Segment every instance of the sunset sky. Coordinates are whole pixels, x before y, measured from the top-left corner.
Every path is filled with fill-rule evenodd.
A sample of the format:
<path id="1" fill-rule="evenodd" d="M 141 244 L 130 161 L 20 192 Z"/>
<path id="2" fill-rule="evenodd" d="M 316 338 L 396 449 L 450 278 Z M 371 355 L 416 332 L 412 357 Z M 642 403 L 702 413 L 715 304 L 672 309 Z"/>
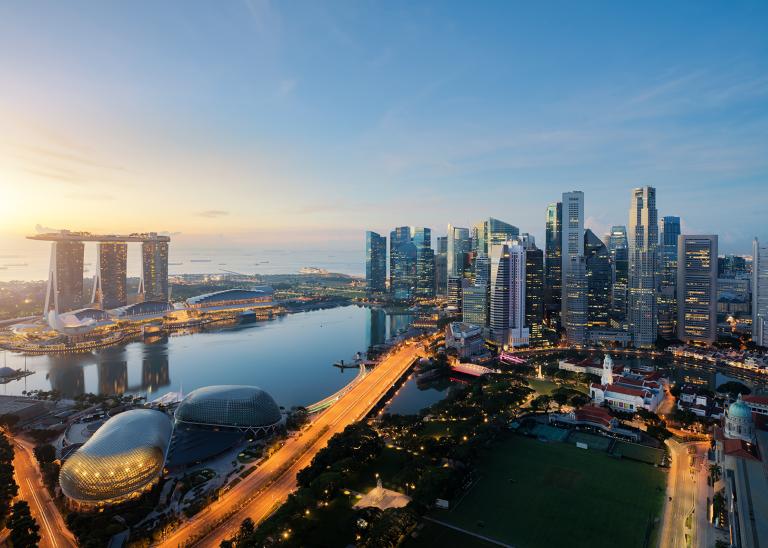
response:
<path id="1" fill-rule="evenodd" d="M 719 233 L 721 251 L 748 253 L 753 236 L 768 238 L 768 2 L 547 2 L 548 10 L 531 10 L 532 2 L 308 2 L 216 1 L 46 2 L 32 1 L 0 3 L 0 246 L 13 246 L 37 226 L 110 232 L 151 230 L 171 232 L 187 244 L 327 246 L 362 250 L 362 230 L 386 231 L 397 225 L 425 225 L 442 235 L 448 222 L 462 226 L 492 215 L 542 237 L 545 205 L 571 189 L 584 190 L 588 223 L 600 234 L 612 224 L 626 224 L 631 187 L 656 185 L 660 215 L 680 214 L 685 232 Z"/>

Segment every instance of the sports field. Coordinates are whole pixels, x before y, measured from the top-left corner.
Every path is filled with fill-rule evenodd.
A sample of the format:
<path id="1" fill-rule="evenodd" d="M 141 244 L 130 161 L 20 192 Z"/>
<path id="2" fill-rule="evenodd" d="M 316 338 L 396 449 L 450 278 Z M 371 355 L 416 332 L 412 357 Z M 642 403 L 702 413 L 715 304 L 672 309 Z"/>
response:
<path id="1" fill-rule="evenodd" d="M 491 453 L 482 458 L 478 465 L 478 480 L 452 510 L 431 514 L 437 519 L 520 548 L 535 547 L 612 547 L 643 548 L 657 533 L 665 488 L 665 472 L 646 464 L 615 458 L 602 451 L 580 449 L 565 443 L 546 443 L 520 436 L 515 436 L 496 446 Z"/>

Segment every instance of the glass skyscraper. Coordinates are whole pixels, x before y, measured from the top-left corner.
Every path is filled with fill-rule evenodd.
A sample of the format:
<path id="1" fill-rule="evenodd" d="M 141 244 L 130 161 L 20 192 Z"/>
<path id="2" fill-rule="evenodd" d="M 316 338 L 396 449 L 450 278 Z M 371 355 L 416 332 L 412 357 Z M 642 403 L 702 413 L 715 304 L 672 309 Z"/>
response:
<path id="1" fill-rule="evenodd" d="M 628 322 L 634 345 L 639 348 L 646 348 L 654 345 L 657 335 L 657 285 L 658 259 L 658 221 L 656 205 L 656 191 L 654 187 L 648 186 L 632 190 L 631 204 L 629 215 L 628 245 L 629 253 L 629 280 Z"/>
<path id="2" fill-rule="evenodd" d="M 717 235 L 680 235 L 678 241 L 678 338 L 685 342 L 714 343 L 717 338 L 717 273 L 718 239 Z"/>
<path id="3" fill-rule="evenodd" d="M 366 231 L 366 288 L 369 295 L 380 295 L 386 292 L 386 258 L 387 254 L 386 239 L 375 232 Z"/>
<path id="4" fill-rule="evenodd" d="M 588 308 L 587 321 L 589 329 L 604 328 L 610 326 L 609 317 L 611 306 L 612 280 L 612 268 L 610 254 L 607 248 L 603 243 L 591 230 L 587 229 L 584 236 L 585 263 L 587 283 L 587 302 Z"/>
<path id="5" fill-rule="evenodd" d="M 545 257 L 545 310 L 548 317 L 558 322 L 561 305 L 562 281 L 562 203 L 558 202 L 549 205 L 546 210 Z"/>
<path id="6" fill-rule="evenodd" d="M 414 298 L 417 281 L 417 249 L 411 238 L 410 227 L 396 227 L 390 234 L 390 292 L 393 299 L 400 301 L 410 301 Z"/>
<path id="7" fill-rule="evenodd" d="M 435 255 L 431 245 L 431 229 L 423 227 L 412 227 L 411 232 L 411 239 L 416 248 L 416 276 L 415 297 L 420 298 L 433 298 L 435 295 Z"/>
<path id="8" fill-rule="evenodd" d="M 532 244 L 526 248 L 526 265 L 525 274 L 526 278 L 525 301 L 525 310 L 526 324 L 529 330 L 530 346 L 541 346 L 544 341 L 543 331 L 544 309 L 544 252 Z"/>
<path id="9" fill-rule="evenodd" d="M 680 233 L 680 218 L 675 216 L 666 216 L 661 219 L 660 230 L 660 268 L 658 306 L 658 328 L 659 336 L 667 340 L 675 338 L 677 334 L 677 302 L 676 289 L 677 283 L 678 237 Z"/>
<path id="10" fill-rule="evenodd" d="M 500 245 L 492 246 L 490 252 L 490 308 L 489 321 L 491 336 L 500 344 L 514 347 L 529 344 L 529 332 L 525 325 L 525 301 L 526 277 L 525 268 L 526 262 L 525 249 L 520 245 L 508 243 Z"/>
<path id="11" fill-rule="evenodd" d="M 616 225 L 612 228 L 607 240 L 612 262 L 613 282 L 611 296 L 611 314 L 612 318 L 618 326 L 623 326 L 626 320 L 627 312 L 628 290 L 628 247 L 626 226 Z"/>
<path id="12" fill-rule="evenodd" d="M 768 347 L 768 245 L 761 244 L 756 237 L 753 241 L 752 286 L 752 339 L 759 346 Z"/>

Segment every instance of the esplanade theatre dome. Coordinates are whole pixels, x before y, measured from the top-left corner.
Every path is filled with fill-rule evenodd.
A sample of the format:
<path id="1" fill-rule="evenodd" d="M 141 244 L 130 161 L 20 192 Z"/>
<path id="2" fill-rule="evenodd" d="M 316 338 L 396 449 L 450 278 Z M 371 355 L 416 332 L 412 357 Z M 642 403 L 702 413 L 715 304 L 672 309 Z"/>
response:
<path id="1" fill-rule="evenodd" d="M 263 431 L 272 430 L 281 422 L 282 416 L 279 406 L 269 394 L 255 386 L 229 385 L 201 387 L 187 395 L 181 403 L 175 413 L 176 422 L 242 430 Z"/>
<path id="2" fill-rule="evenodd" d="M 59 482 L 63 493 L 76 504 L 95 506 L 120 502 L 137 495 L 154 483 L 162 472 L 172 432 L 172 422 L 167 415 L 159 411 L 144 409 L 136 409 L 119 414 L 106 421 L 86 443 L 63 463 L 60 473 Z"/>

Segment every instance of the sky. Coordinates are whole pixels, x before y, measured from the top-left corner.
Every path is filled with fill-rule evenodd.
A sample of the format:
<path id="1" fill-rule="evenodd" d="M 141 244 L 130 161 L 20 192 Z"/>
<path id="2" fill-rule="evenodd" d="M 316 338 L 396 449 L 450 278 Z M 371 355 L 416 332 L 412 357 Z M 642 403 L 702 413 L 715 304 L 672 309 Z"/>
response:
<path id="1" fill-rule="evenodd" d="M 0 252 L 20 246 L 24 235 L 54 227 L 101 232 L 164 231 L 184 246 L 271 247 L 362 250 L 364 229 L 387 233 L 396 225 L 421 225 L 443 235 L 448 222 L 462 227 L 493 215 L 543 239 L 545 206 L 570 190 L 584 190 L 587 224 L 600 236 L 613 224 L 626 224 L 632 187 L 655 185 L 659 215 L 680 215 L 685 233 L 718 233 L 721 252 L 750 253 L 752 237 L 768 238 L 768 2 L 596 2 L 306 1 L 32 1 L 0 3 Z"/>

